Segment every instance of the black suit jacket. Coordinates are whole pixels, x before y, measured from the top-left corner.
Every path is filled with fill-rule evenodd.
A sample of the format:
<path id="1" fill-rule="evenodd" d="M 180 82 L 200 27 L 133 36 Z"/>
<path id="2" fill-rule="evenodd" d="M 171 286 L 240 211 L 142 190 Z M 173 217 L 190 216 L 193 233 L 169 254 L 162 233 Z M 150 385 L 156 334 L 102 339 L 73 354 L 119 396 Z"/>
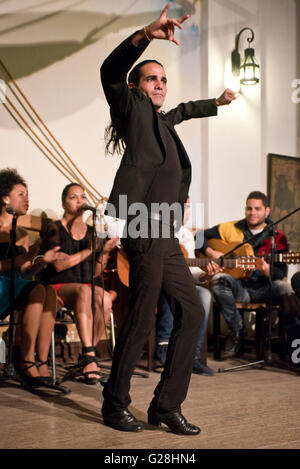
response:
<path id="1" fill-rule="evenodd" d="M 105 95 L 110 107 L 111 115 L 115 116 L 122 121 L 122 130 L 126 148 L 119 168 L 116 174 L 113 186 L 108 202 L 106 213 L 126 220 L 128 208 L 132 203 L 145 201 L 156 174 L 163 162 L 166 155 L 165 144 L 161 135 L 161 118 L 165 121 L 176 143 L 182 169 L 182 179 L 179 194 L 179 203 L 184 204 L 187 196 L 191 180 L 191 164 L 185 149 L 173 126 L 185 120 L 196 118 L 212 116 L 217 114 L 216 99 L 192 101 L 180 104 L 166 114 L 162 113 L 158 114 L 153 105 L 151 100 L 138 89 L 128 89 L 126 78 L 128 72 L 147 46 L 141 47 L 136 47 L 131 43 L 132 35 L 124 41 L 107 57 L 101 68 L 101 79 Z M 127 202 L 120 205 L 119 195 L 127 195 Z"/>

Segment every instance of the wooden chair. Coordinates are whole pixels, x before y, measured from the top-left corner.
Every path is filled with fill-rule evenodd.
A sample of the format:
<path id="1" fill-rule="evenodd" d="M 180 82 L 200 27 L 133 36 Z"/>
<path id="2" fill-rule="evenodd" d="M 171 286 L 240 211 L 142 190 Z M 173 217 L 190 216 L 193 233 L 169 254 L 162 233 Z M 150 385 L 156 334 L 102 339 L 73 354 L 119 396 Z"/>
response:
<path id="1" fill-rule="evenodd" d="M 253 339 L 242 336 L 240 354 L 243 354 L 245 349 L 245 345 L 255 342 L 256 360 L 261 360 L 264 358 L 265 340 L 265 320 L 267 316 L 268 305 L 264 303 L 245 303 L 237 302 L 236 306 L 239 310 L 243 318 L 246 311 L 247 312 L 255 312 L 255 338 Z M 213 348 L 214 346 L 213 355 L 215 360 L 221 360 L 221 353 L 226 337 L 225 335 L 221 334 L 220 319 L 220 312 L 218 304 L 214 302 L 213 307 Z M 280 343 L 280 355 L 284 354 L 284 349 L 282 329 L 280 322 L 279 327 L 279 336 L 278 336 Z M 280 318 L 280 307 L 274 304 L 273 311 L 279 313 L 278 317 Z"/>

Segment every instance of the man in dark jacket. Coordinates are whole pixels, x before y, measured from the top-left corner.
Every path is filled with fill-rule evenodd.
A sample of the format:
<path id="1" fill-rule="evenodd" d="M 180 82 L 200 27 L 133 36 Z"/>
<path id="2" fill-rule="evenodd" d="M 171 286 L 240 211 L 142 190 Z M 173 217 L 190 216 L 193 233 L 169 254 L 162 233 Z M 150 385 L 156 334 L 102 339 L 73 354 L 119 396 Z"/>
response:
<path id="1" fill-rule="evenodd" d="M 191 118 L 212 116 L 217 114 L 217 105 L 229 104 L 235 95 L 227 89 L 219 99 L 183 103 L 166 114 L 161 112 L 167 89 L 167 78 L 162 65 L 153 60 L 137 64 L 131 72 L 127 84 L 126 77 L 129 70 L 153 39 L 164 39 L 179 44 L 174 34 L 175 26 L 180 28 L 187 15 L 178 20 L 166 18 L 170 2 L 156 21 L 132 35 L 117 47 L 104 62 L 101 68 L 102 85 L 109 105 L 112 119 L 107 148 L 112 145 L 113 149 L 125 149 L 114 183 L 107 208 L 107 214 L 127 219 L 128 236 L 123 236 L 121 241 L 130 263 L 130 311 L 123 324 L 116 343 L 110 377 L 103 391 L 104 400 L 102 410 L 104 423 L 116 429 L 126 431 L 139 431 L 143 429 L 142 422 L 137 421 L 127 408 L 131 401 L 129 393 L 131 376 L 155 321 L 155 309 L 162 289 L 173 305 L 174 325 L 168 348 L 166 364 L 148 411 L 148 423 L 155 425 L 165 423 L 174 433 L 189 435 L 198 434 L 200 429 L 186 421 L 181 412 L 181 404 L 185 399 L 190 379 L 196 346 L 204 316 L 203 308 L 195 289 L 192 277 L 182 254 L 177 240 L 174 236 L 172 216 L 164 218 L 157 210 L 157 204 L 178 205 L 184 207 L 191 179 L 191 164 L 182 143 L 173 126 Z M 147 209 L 146 224 L 150 234 L 135 237 L 130 229 L 135 218 L 132 209 L 137 203 Z M 170 231 L 168 238 L 161 235 L 166 225 Z M 121 205 L 125 197 L 125 208 Z"/>

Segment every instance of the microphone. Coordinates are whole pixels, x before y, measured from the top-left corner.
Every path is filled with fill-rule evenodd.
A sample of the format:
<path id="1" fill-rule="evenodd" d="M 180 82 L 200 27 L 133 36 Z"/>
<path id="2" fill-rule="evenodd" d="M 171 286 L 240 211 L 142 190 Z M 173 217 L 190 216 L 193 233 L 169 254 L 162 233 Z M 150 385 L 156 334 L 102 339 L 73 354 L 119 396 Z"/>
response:
<path id="1" fill-rule="evenodd" d="M 5 209 L 7 213 L 12 215 L 16 215 L 16 211 L 14 207 L 11 205 L 6 205 Z"/>
<path id="2" fill-rule="evenodd" d="M 86 203 L 84 203 L 80 208 L 79 210 L 81 211 L 85 211 L 89 210 L 95 213 L 97 212 L 97 209 L 95 207 L 91 206 Z"/>

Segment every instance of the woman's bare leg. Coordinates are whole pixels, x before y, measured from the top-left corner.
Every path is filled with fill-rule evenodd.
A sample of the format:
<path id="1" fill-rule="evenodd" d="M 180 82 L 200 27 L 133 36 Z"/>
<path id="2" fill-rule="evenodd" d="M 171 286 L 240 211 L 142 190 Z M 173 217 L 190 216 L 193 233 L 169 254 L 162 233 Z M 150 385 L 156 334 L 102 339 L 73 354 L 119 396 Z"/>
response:
<path id="1" fill-rule="evenodd" d="M 66 305 L 74 310 L 75 318 L 80 339 L 83 347 L 89 347 L 93 345 L 92 336 L 92 330 L 93 320 L 91 304 L 91 287 L 83 284 L 71 283 L 73 284 L 67 284 L 60 288 L 59 295 Z M 92 371 L 99 371 L 99 368 L 96 363 L 92 363 L 85 366 L 83 372 L 91 372 L 89 377 L 93 378 L 93 377 L 97 378 L 100 376 L 94 375 L 93 376 Z M 87 355 L 95 356 L 95 352 L 88 352 Z"/>
<path id="2" fill-rule="evenodd" d="M 53 287 L 49 285 L 45 287 L 46 293 L 45 301 L 43 307 L 43 311 L 41 317 L 40 326 L 37 341 L 36 351 L 38 360 L 42 362 L 46 362 L 48 358 L 49 351 L 51 340 L 52 332 L 54 328 L 57 306 L 56 293 Z M 41 376 L 49 376 L 48 366 L 45 364 L 38 367 Z"/>
<path id="3" fill-rule="evenodd" d="M 45 288 L 40 283 L 29 293 L 23 311 L 21 321 L 21 331 L 20 351 L 21 369 L 26 368 L 29 364 L 23 363 L 26 361 L 35 362 L 35 350 L 37 337 L 38 335 L 45 297 Z M 35 377 L 39 376 L 39 370 L 34 366 L 24 372 L 30 376 Z"/>
<path id="4" fill-rule="evenodd" d="M 97 285 L 95 288 L 95 313 L 94 336 L 94 343 L 96 346 L 103 336 L 105 331 L 105 328 L 109 321 L 112 308 L 112 301 L 110 293 L 104 290 L 104 297 L 103 294 L 103 289 Z"/>

